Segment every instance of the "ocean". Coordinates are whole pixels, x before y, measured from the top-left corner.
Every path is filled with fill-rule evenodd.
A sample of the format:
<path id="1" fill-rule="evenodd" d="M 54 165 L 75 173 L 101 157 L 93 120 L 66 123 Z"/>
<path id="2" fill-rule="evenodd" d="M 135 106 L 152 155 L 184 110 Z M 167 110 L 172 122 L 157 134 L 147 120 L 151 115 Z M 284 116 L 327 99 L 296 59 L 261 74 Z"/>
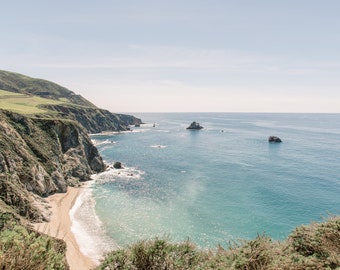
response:
<path id="1" fill-rule="evenodd" d="M 98 260 L 103 252 L 119 247 L 126 247 L 139 240 L 157 237 L 166 237 L 173 241 L 191 241 L 201 248 L 215 248 L 219 245 L 227 246 L 230 241 L 242 239 L 251 239 L 260 234 L 265 234 L 276 240 L 283 240 L 297 226 L 315 221 L 321 221 L 331 215 L 340 215 L 340 114 L 281 114 L 259 113 L 145 113 L 133 115 L 141 118 L 145 124 L 126 132 L 94 134 L 91 138 L 109 167 L 106 172 L 93 176 L 94 180 L 78 199 L 71 212 L 73 223 L 72 229 L 84 253 L 88 256 Z M 185 129 L 194 121 L 198 122 L 205 128 L 199 131 Z M 268 138 L 271 134 L 282 138 L 282 143 L 268 143 Z M 112 167 L 115 161 L 121 162 L 124 168 L 119 170 Z"/>

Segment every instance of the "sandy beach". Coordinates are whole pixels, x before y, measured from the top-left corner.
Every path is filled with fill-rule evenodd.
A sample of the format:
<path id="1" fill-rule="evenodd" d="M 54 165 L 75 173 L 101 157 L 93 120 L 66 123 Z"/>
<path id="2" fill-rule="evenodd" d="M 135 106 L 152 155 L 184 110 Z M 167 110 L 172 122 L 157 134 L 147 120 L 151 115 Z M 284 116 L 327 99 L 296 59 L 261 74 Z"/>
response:
<path id="1" fill-rule="evenodd" d="M 47 198 L 47 200 L 51 207 L 52 214 L 49 222 L 33 224 L 34 228 L 40 232 L 44 233 L 57 238 L 62 239 L 66 242 L 67 248 L 66 257 L 71 270 L 87 270 L 91 269 L 95 267 L 95 263 L 89 258 L 84 255 L 80 250 L 74 235 L 71 230 L 72 223 L 70 217 L 69 212 L 74 204 L 78 195 L 82 192 L 83 188 L 78 188 L 68 187 L 67 193 L 61 193 L 55 194 Z"/>

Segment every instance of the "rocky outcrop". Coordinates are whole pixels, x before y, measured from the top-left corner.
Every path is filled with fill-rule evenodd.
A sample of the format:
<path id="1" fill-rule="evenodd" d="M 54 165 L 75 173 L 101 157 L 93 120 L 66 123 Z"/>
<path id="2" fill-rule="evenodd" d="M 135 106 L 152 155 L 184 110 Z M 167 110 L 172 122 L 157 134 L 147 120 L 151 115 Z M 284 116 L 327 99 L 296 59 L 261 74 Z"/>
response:
<path id="1" fill-rule="evenodd" d="M 40 221 L 45 221 L 47 218 L 49 213 L 45 204 L 42 198 L 30 192 L 26 189 L 24 184 L 20 181 L 19 177 L 15 174 L 8 174 L 0 173 L 0 194 L 1 198 L 0 203 L 0 212 L 7 212 L 12 213 L 16 216 L 24 217 L 29 220 Z"/>
<path id="2" fill-rule="evenodd" d="M 103 131 L 120 131 L 129 130 L 131 125 L 139 125 L 142 123 L 141 119 L 135 117 L 130 115 L 119 114 L 115 114 L 110 112 L 106 110 L 93 107 L 86 107 L 76 106 L 72 107 L 65 105 L 45 105 L 44 107 L 52 111 L 58 112 L 59 116 L 63 118 L 70 119 L 77 121 L 90 133 L 99 133 Z"/>
<path id="3" fill-rule="evenodd" d="M 282 141 L 279 137 L 275 136 L 271 136 L 268 138 L 268 142 L 275 143 L 281 143 Z"/>
<path id="4" fill-rule="evenodd" d="M 0 111 L 0 179 L 2 183 L 8 182 L 15 183 L 15 194 L 29 192 L 41 196 L 45 196 L 57 192 L 65 192 L 68 185 L 78 185 L 80 181 L 89 180 L 91 174 L 103 171 L 106 168 L 95 146 L 93 145 L 84 128 L 76 122 L 71 120 L 51 119 L 39 119 L 27 117 L 17 114 L 8 112 Z M 3 183 L 1 192 L 2 199 L 7 193 Z M 31 218 L 34 217 L 30 214 L 26 214 Z M 19 201 L 21 197 L 15 196 Z M 21 205 L 18 201 L 17 205 Z"/>
<path id="5" fill-rule="evenodd" d="M 122 168 L 122 163 L 118 161 L 116 161 L 113 166 L 115 169 L 122 169 L 123 167 Z"/>
<path id="6" fill-rule="evenodd" d="M 187 129 L 194 130 L 199 130 L 203 128 L 204 127 L 200 126 L 200 124 L 194 121 L 194 122 L 191 123 L 189 127 L 187 127 Z"/>

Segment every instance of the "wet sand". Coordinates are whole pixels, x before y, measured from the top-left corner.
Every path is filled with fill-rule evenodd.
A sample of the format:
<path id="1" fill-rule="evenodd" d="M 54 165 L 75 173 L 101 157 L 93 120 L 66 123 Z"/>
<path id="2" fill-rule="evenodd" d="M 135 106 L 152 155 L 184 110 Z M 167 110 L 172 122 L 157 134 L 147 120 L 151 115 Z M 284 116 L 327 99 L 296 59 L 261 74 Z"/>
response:
<path id="1" fill-rule="evenodd" d="M 74 235 L 71 230 L 71 226 L 72 224 L 69 213 L 77 198 L 83 188 L 68 187 L 68 191 L 65 193 L 60 193 L 52 195 L 46 199 L 51 207 L 52 214 L 49 222 L 33 224 L 34 228 L 38 231 L 63 240 L 65 241 L 67 246 L 66 257 L 71 270 L 87 270 L 95 268 L 95 263 L 91 259 L 87 257 L 81 252 L 77 243 Z"/>

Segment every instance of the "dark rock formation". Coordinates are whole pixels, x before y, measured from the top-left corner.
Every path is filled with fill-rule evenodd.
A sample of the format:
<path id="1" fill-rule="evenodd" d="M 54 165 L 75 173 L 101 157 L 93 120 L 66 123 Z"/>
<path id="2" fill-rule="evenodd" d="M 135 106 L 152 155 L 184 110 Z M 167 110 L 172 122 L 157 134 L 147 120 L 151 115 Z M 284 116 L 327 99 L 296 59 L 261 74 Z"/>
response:
<path id="1" fill-rule="evenodd" d="M 191 123 L 189 127 L 186 128 L 188 129 L 195 130 L 199 130 L 203 128 L 204 127 L 200 126 L 200 124 L 195 122 L 195 121 Z"/>
<path id="2" fill-rule="evenodd" d="M 41 198 L 28 191 L 25 186 L 20 180 L 17 175 L 13 174 L 12 175 L 0 173 L 0 194 L 1 198 L 0 203 L 0 209 L 3 210 L 15 209 L 14 214 L 25 218 L 29 220 L 38 221 L 46 221 L 47 213 L 41 206 L 44 204 Z"/>
<path id="3" fill-rule="evenodd" d="M 279 137 L 275 136 L 271 136 L 268 138 L 268 142 L 279 143 L 283 142 L 282 141 Z"/>
<path id="4" fill-rule="evenodd" d="M 89 133 L 99 133 L 103 131 L 120 131 L 129 130 L 131 125 L 138 125 L 142 124 L 141 119 L 135 117 L 130 115 L 119 114 L 115 114 L 103 109 L 101 109 L 94 107 L 85 107 L 75 106 L 71 107 L 67 105 L 45 105 L 44 107 L 52 111 L 58 112 L 59 116 L 63 118 L 75 120 L 79 122 Z"/>
<path id="5" fill-rule="evenodd" d="M 115 169 L 122 169 L 123 167 L 122 168 L 122 163 L 118 161 L 116 161 L 113 166 Z"/>
<path id="6" fill-rule="evenodd" d="M 0 181 L 11 181 L 12 185 L 12 189 L 17 188 L 13 194 L 26 194 L 25 192 L 29 191 L 40 196 L 45 196 L 57 192 L 65 192 L 68 185 L 78 185 L 79 181 L 89 180 L 91 174 L 101 172 L 105 170 L 105 165 L 96 148 L 92 143 L 84 128 L 75 121 L 55 119 L 36 119 L 13 113 L 0 111 Z M 28 205 L 24 202 L 16 202 L 17 205 Z M 6 193 L 6 189 L 2 183 L 2 190 Z M 16 196 L 16 201 L 20 200 L 20 196 Z M 26 215 L 33 217 L 29 212 Z"/>

